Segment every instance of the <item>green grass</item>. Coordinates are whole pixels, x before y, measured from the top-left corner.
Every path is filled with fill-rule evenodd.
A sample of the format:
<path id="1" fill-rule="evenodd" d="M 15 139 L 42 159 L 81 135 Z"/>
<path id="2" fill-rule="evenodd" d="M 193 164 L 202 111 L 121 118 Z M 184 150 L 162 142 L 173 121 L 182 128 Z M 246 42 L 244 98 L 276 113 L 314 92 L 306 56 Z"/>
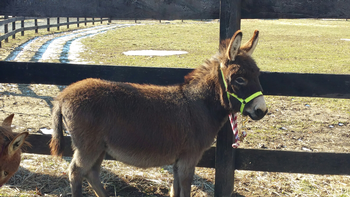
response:
<path id="1" fill-rule="evenodd" d="M 169 23 L 156 23 L 125 28 L 118 29 L 86 39 L 82 42 L 90 49 L 80 55 L 94 64 L 99 64 L 122 65 L 156 67 L 186 67 L 193 68 L 201 64 L 204 60 L 209 58 L 217 52 L 219 40 L 219 22 L 200 23 L 193 21 L 185 21 L 185 23 L 177 22 Z M 243 31 L 243 41 L 249 40 L 256 28 L 260 31 L 260 38 L 258 47 L 253 55 L 259 66 L 263 71 L 286 72 L 321 73 L 350 73 L 350 42 L 340 39 L 345 38 L 350 39 L 350 31 L 345 30 L 349 28 L 350 22 L 343 20 L 333 20 L 335 21 L 310 19 L 306 20 L 242 20 L 241 28 Z M 190 52 L 186 55 L 162 57 L 125 56 L 121 53 L 128 50 L 149 50 L 147 49 L 162 50 L 184 50 Z"/>
<path id="2" fill-rule="evenodd" d="M 218 49 L 218 23 L 177 23 L 173 24 L 155 23 L 156 24 L 140 25 L 118 29 L 86 39 L 82 43 L 92 50 L 82 53 L 81 57 L 91 62 L 98 64 L 125 65 L 139 66 L 156 67 L 195 67 L 203 63 L 206 58 L 210 58 Z M 121 53 L 129 50 L 184 50 L 190 52 L 186 55 L 181 55 L 161 57 L 133 56 L 126 56 Z"/>
<path id="3" fill-rule="evenodd" d="M 255 29 L 259 29 L 261 33 L 259 44 L 254 56 L 258 64 L 262 70 L 282 72 L 324 73 L 335 73 L 339 74 L 344 73 L 350 74 L 350 41 L 340 40 L 345 38 L 350 39 L 350 31 L 348 31 L 350 23 L 349 21 L 341 20 L 334 21 L 310 19 L 306 20 L 301 19 L 299 20 L 242 20 L 242 30 L 251 32 Z"/>

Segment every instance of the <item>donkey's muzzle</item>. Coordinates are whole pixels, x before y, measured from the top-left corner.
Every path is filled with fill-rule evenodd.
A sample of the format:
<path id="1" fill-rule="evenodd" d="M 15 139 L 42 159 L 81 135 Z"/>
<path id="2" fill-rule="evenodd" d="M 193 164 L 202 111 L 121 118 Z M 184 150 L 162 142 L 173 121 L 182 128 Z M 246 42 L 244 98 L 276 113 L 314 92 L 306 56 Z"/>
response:
<path id="1" fill-rule="evenodd" d="M 251 119 L 255 120 L 259 120 L 263 118 L 266 114 L 268 111 L 265 101 L 263 96 L 260 96 L 256 98 L 249 103 L 248 104 L 245 109 L 243 115 L 249 115 Z"/>

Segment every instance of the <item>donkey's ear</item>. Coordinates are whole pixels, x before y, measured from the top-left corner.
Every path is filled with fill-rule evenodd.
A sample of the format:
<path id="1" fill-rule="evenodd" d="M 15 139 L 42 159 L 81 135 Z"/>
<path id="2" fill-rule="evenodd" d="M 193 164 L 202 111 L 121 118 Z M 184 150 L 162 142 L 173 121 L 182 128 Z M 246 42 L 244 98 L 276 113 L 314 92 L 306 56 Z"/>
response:
<path id="1" fill-rule="evenodd" d="M 258 43 L 259 37 L 259 32 L 260 31 L 256 30 L 255 29 L 253 37 L 243 45 L 241 46 L 241 50 L 245 51 L 247 55 L 251 56 L 255 49 Z"/>
<path id="2" fill-rule="evenodd" d="M 239 29 L 233 36 L 231 39 L 231 40 L 227 49 L 227 56 L 229 60 L 234 61 L 236 56 L 237 55 L 241 45 L 242 35 L 242 33 Z"/>
<path id="3" fill-rule="evenodd" d="M 25 132 L 18 134 L 10 143 L 8 146 L 8 154 L 11 156 L 15 153 L 21 148 L 25 141 L 25 140 L 29 134 L 28 132 Z"/>
<path id="4" fill-rule="evenodd" d="M 6 117 L 2 124 L 3 127 L 7 127 L 11 128 L 12 121 L 14 116 L 14 114 L 9 115 L 7 118 Z"/>

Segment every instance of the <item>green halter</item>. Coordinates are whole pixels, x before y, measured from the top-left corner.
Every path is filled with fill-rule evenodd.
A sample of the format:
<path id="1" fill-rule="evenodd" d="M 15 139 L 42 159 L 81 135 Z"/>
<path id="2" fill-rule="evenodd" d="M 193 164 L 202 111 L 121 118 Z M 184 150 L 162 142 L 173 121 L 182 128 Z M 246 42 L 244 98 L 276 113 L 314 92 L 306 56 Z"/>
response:
<path id="1" fill-rule="evenodd" d="M 261 95 L 263 95 L 261 91 L 259 91 L 249 96 L 248 98 L 244 99 L 240 98 L 236 95 L 233 93 L 229 93 L 231 92 L 226 91 L 228 99 L 229 101 L 230 97 L 231 96 L 232 96 L 237 99 L 237 100 L 241 102 L 241 104 L 240 111 L 242 115 L 243 113 L 243 112 L 245 105 L 255 98 Z M 226 90 L 227 90 L 227 83 L 226 83 L 224 75 L 222 69 L 221 72 L 223 80 L 224 85 Z"/>

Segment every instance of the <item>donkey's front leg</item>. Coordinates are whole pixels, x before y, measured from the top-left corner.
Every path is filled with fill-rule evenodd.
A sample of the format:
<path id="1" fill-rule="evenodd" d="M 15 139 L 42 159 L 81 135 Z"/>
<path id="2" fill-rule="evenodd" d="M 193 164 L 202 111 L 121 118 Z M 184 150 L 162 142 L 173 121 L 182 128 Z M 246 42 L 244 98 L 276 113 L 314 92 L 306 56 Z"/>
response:
<path id="1" fill-rule="evenodd" d="M 195 170 L 195 163 L 197 162 L 192 162 L 188 160 L 178 160 L 174 166 L 175 166 L 174 171 L 174 176 L 173 193 L 173 197 L 190 197 L 191 195 L 191 185 L 193 178 Z"/>
<path id="2" fill-rule="evenodd" d="M 179 197 L 180 195 L 180 185 L 179 180 L 178 171 L 177 160 L 173 166 L 173 175 L 174 179 L 172 188 L 171 189 L 170 196 L 173 197 Z"/>

